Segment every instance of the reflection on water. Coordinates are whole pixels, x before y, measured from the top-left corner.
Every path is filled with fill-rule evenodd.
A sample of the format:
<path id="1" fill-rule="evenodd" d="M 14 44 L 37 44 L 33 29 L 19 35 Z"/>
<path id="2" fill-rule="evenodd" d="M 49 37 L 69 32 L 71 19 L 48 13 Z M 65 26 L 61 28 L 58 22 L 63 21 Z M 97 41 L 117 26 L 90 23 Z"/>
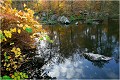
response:
<path id="1" fill-rule="evenodd" d="M 64 25 L 46 26 L 45 29 L 48 31 L 51 38 L 55 42 L 52 44 L 47 42 L 43 42 L 41 41 L 38 47 L 38 53 L 37 57 L 43 57 L 46 59 L 47 63 L 47 64 L 43 66 L 43 69 L 45 69 L 45 71 L 49 76 L 58 78 L 59 79 L 82 79 L 97 78 L 101 79 L 102 78 L 119 78 L 119 27 L 118 22 L 112 22 L 114 21 L 103 24 L 97 25 L 92 25 L 80 24 L 77 26 L 73 24 L 73 25 L 66 26 Z M 95 54 L 99 54 L 111 57 L 113 57 L 113 59 L 109 61 L 91 61 L 83 56 L 82 53 L 85 52 L 91 52 Z"/>

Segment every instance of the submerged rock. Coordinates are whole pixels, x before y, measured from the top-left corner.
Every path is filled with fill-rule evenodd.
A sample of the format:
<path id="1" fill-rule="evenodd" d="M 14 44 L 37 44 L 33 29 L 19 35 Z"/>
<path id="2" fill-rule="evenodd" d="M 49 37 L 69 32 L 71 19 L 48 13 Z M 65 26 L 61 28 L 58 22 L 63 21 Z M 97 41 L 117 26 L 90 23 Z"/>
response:
<path id="1" fill-rule="evenodd" d="M 84 53 L 82 54 L 90 60 L 95 61 L 107 61 L 113 59 L 111 57 L 107 57 L 103 55 L 90 53 Z"/>

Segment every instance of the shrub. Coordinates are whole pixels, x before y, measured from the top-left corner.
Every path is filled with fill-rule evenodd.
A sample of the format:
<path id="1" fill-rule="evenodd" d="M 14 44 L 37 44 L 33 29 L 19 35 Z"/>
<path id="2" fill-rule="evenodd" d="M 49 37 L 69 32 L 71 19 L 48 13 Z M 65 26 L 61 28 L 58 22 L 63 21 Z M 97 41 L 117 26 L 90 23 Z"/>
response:
<path id="1" fill-rule="evenodd" d="M 34 13 L 34 11 L 26 7 L 26 5 L 24 5 L 24 11 L 20 10 L 18 11 L 16 8 L 12 9 L 10 3 L 11 3 L 10 0 L 6 1 L 2 1 L 2 0 L 0 2 L 0 11 L 1 9 L 0 16 L 0 28 L 1 26 L 0 33 L 0 39 L 1 51 L 0 55 L 1 53 L 2 67 L 2 75 L 9 75 L 9 76 L 18 70 L 23 63 L 27 62 L 26 55 L 24 52 L 24 50 L 27 50 L 35 48 L 35 45 L 32 44 L 36 41 L 34 41 L 34 37 L 33 34 L 37 32 L 45 32 L 45 30 L 43 30 L 41 25 L 35 20 L 33 15 Z"/>

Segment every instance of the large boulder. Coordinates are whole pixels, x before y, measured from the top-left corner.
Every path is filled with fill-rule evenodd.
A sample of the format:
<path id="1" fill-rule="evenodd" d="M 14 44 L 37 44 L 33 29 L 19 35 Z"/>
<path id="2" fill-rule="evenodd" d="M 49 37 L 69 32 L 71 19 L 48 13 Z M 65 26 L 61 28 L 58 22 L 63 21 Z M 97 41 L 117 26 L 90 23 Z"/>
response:
<path id="1" fill-rule="evenodd" d="M 65 24 L 69 24 L 70 22 L 67 17 L 63 16 L 59 16 L 57 20 L 57 21 L 62 23 Z"/>
<path id="2" fill-rule="evenodd" d="M 113 58 L 109 57 L 103 55 L 91 53 L 83 53 L 83 55 L 87 58 L 92 61 L 108 61 L 112 59 Z"/>

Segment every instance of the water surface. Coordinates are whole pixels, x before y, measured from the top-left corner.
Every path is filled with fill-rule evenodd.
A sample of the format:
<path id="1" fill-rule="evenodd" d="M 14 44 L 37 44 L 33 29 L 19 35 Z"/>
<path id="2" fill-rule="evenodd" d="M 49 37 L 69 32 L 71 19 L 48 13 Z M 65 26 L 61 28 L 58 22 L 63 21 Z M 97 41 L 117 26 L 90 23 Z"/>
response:
<path id="1" fill-rule="evenodd" d="M 38 57 L 44 57 L 44 58 L 49 61 L 43 66 L 43 68 L 48 75 L 52 77 L 56 77 L 58 79 L 111 79 L 109 78 L 118 79 L 119 77 L 119 26 L 118 21 L 110 21 L 103 24 L 96 25 L 92 25 L 82 24 L 79 22 L 79 25 L 74 25 L 74 23 L 70 25 L 58 25 L 60 24 L 54 25 L 46 25 L 44 28 L 48 31 L 51 38 L 54 42 L 55 43 L 49 43 L 45 41 L 41 41 L 38 50 L 39 55 L 35 56 Z M 83 56 L 82 53 L 85 52 L 91 52 L 95 54 L 100 54 L 105 56 L 112 57 L 113 59 L 109 61 L 91 61 Z"/>

